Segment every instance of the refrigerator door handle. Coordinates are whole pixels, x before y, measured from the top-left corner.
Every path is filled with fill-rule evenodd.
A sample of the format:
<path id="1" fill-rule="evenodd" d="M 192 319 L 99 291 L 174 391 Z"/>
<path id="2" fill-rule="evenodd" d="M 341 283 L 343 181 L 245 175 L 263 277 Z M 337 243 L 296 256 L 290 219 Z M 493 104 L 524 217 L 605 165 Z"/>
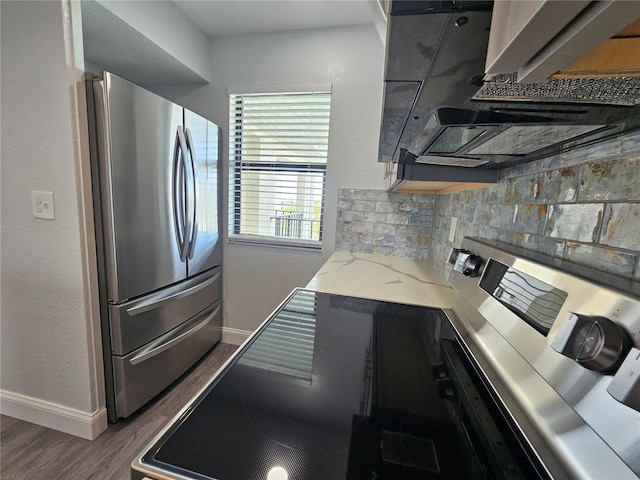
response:
<path id="1" fill-rule="evenodd" d="M 187 152 L 186 143 L 182 127 L 178 126 L 176 134 L 174 153 L 172 188 L 175 223 L 174 223 L 176 239 L 177 244 L 181 261 L 185 261 L 187 256 L 189 243 L 186 237 L 191 228 L 191 220 L 187 212 L 190 204 L 188 191 L 185 191 L 185 183 L 187 186 L 189 182 L 185 154 Z"/>
<path id="2" fill-rule="evenodd" d="M 139 304 L 134 307 L 127 309 L 126 311 L 129 316 L 134 316 L 161 307 L 165 304 L 188 296 L 208 287 L 220 279 L 221 272 L 220 271 L 213 276 L 205 281 L 187 289 L 181 291 L 177 293 L 171 294 L 159 299 L 154 298 L 145 303 Z"/>
<path id="3" fill-rule="evenodd" d="M 187 128 L 185 132 L 186 134 L 186 142 L 189 155 L 190 165 L 192 173 L 192 185 L 193 189 L 191 199 L 192 197 L 192 227 L 188 237 L 189 246 L 187 254 L 188 260 L 193 258 L 197 234 L 197 189 L 198 185 L 197 170 L 197 164 L 195 150 L 195 146 L 189 129 Z"/>
<path id="4" fill-rule="evenodd" d="M 179 135 L 181 131 L 179 127 L 174 140 L 174 147 L 172 173 L 172 201 L 174 221 L 174 230 L 180 258 L 182 259 L 181 253 L 183 248 L 184 226 L 182 201 L 183 197 L 182 188 L 183 180 L 182 155 Z"/>
<path id="5" fill-rule="evenodd" d="M 131 365 L 137 365 L 173 347 L 186 339 L 207 325 L 219 312 L 221 308 L 220 304 L 214 311 L 203 320 L 193 327 L 174 338 L 138 355 L 134 356 L 130 360 Z"/>

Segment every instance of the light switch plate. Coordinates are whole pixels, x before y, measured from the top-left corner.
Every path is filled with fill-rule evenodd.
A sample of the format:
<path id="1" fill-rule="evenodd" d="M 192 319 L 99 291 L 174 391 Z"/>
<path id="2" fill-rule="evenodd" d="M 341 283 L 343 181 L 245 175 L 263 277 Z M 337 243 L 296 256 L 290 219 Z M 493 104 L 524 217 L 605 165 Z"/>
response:
<path id="1" fill-rule="evenodd" d="M 38 218 L 54 220 L 55 218 L 53 195 L 53 192 L 31 191 L 32 213 L 34 218 Z"/>
<path id="2" fill-rule="evenodd" d="M 450 230 L 448 238 L 449 242 L 454 243 L 455 239 L 455 235 L 457 226 L 457 217 L 452 217 L 451 222 Z"/>

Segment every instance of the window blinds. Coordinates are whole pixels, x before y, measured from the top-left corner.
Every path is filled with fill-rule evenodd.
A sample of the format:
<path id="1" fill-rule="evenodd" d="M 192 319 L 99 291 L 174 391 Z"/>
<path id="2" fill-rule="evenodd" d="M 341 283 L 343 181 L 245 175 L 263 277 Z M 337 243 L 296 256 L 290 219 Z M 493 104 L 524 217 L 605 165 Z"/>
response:
<path id="1" fill-rule="evenodd" d="M 320 248 L 322 230 L 331 94 L 327 92 L 308 92 L 306 93 L 246 94 L 230 96 L 230 206 L 229 233 L 230 239 L 241 239 L 273 243 L 295 244 Z"/>
<path id="2" fill-rule="evenodd" d="M 312 377 L 313 360 L 315 337 L 316 311 L 317 306 L 315 292 L 305 291 L 299 291 L 286 305 L 271 322 L 267 328 L 250 347 L 242 357 L 239 363 L 254 367 L 286 374 L 310 381 Z"/>

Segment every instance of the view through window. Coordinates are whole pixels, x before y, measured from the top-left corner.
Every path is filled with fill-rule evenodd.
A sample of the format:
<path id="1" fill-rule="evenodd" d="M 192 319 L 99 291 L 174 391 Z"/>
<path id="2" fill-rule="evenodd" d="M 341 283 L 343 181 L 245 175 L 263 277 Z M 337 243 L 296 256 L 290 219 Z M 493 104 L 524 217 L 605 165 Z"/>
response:
<path id="1" fill-rule="evenodd" d="M 321 247 L 331 94 L 327 92 L 244 94 L 230 94 L 230 204 L 229 239 L 274 244 L 284 244 L 317 248 Z"/>

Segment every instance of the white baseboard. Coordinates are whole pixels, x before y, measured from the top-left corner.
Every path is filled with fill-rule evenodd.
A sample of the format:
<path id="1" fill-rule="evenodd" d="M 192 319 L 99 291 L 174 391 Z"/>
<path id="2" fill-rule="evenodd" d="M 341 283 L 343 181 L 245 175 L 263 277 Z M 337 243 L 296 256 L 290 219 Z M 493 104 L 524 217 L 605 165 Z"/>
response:
<path id="1" fill-rule="evenodd" d="M 223 327 L 222 332 L 222 343 L 226 343 L 236 345 L 241 345 L 253 332 L 236 329 L 227 327 Z"/>
<path id="2" fill-rule="evenodd" d="M 86 439 L 93 440 L 108 428 L 107 410 L 105 406 L 92 413 L 85 412 L 54 403 L 4 390 L 0 390 L 0 414 L 46 427 Z M 222 342 L 240 346 L 253 332 L 233 328 L 223 327 Z"/>
<path id="3" fill-rule="evenodd" d="M 0 413 L 4 415 L 90 440 L 97 438 L 101 433 L 107 429 L 108 424 L 106 408 L 104 406 L 92 413 L 85 412 L 57 404 L 0 389 Z"/>

